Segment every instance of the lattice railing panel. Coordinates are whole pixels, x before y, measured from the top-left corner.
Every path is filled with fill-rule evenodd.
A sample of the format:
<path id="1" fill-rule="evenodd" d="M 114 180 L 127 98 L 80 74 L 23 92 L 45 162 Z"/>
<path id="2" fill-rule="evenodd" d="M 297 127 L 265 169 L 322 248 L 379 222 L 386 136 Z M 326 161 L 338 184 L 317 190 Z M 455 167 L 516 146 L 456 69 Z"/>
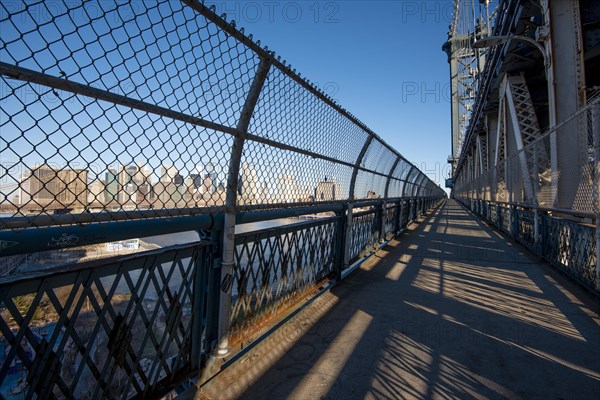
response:
<path id="1" fill-rule="evenodd" d="M 557 266 L 573 276 L 580 281 L 593 288 L 595 284 L 596 264 L 597 253 L 595 235 L 595 229 L 591 227 L 565 220 L 548 217 L 543 217 L 543 256 L 553 264 Z"/>
<path id="2" fill-rule="evenodd" d="M 333 271 L 335 230 L 338 218 L 325 218 L 317 221 L 241 234 L 236 237 L 235 263 L 233 275 L 231 318 L 231 336 L 242 334 L 244 329 L 255 326 L 259 326 L 260 322 L 272 316 L 286 301 L 304 293 L 329 276 Z"/>
<path id="3" fill-rule="evenodd" d="M 194 291 L 194 283 L 206 256 L 201 244 L 144 253 L 136 256 L 115 258 L 41 276 L 0 283 L 0 295 L 2 307 L 0 322 L 2 353 L 0 392 L 3 396 L 9 396 L 11 391 L 19 391 L 28 397 L 125 398 L 166 391 L 192 371 L 191 348 L 193 319 L 192 306 L 195 296 L 203 295 Z"/>
<path id="4" fill-rule="evenodd" d="M 350 259 L 355 260 L 364 254 L 371 252 L 373 250 L 379 239 L 378 231 L 379 227 L 379 223 L 377 220 L 377 212 L 370 210 L 371 211 L 358 212 L 352 216 L 352 220 L 350 244 Z"/>

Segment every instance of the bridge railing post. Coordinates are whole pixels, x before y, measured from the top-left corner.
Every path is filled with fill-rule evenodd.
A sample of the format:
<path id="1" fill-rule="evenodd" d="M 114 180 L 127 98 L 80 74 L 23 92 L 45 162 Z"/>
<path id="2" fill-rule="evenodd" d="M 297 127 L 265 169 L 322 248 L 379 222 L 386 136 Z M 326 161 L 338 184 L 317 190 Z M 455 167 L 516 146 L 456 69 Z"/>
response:
<path id="1" fill-rule="evenodd" d="M 518 222 L 517 214 L 516 216 L 517 211 L 516 207 L 512 204 L 511 203 L 509 210 L 510 210 L 509 215 L 510 220 L 509 225 L 509 231 L 514 238 L 518 235 L 518 230 L 517 226 Z"/>
<path id="2" fill-rule="evenodd" d="M 497 204 L 495 205 L 496 209 L 496 220 L 497 218 L 496 226 L 498 229 L 502 229 L 503 225 L 503 221 L 500 204 Z"/>
<path id="3" fill-rule="evenodd" d="M 397 208 L 395 224 L 395 233 L 398 233 L 402 228 L 401 224 L 402 224 L 403 201 L 404 200 L 398 200 L 397 204 Z"/>
<path id="4" fill-rule="evenodd" d="M 334 279 L 339 282 L 341 280 L 342 272 L 344 268 L 346 253 L 346 246 L 347 224 L 348 221 L 346 217 L 347 208 L 345 208 L 340 211 L 336 211 L 335 215 L 339 218 L 335 225 L 336 229 L 334 243 Z"/>
<path id="5" fill-rule="evenodd" d="M 594 152 L 594 165 L 593 200 L 596 224 L 596 264 L 595 279 L 596 289 L 600 291 L 600 103 L 596 102 L 591 111 L 591 122 L 593 134 Z"/>
<path id="6" fill-rule="evenodd" d="M 234 139 L 231 148 L 227 180 L 223 233 L 222 237 L 221 284 L 221 293 L 219 317 L 219 342 L 215 357 L 226 357 L 230 352 L 229 337 L 229 324 L 232 292 L 231 292 L 233 276 L 235 244 L 235 223 L 237 207 L 238 178 L 240 173 L 240 168 L 246 136 L 254 111 L 271 66 L 271 61 L 266 58 L 261 58 L 256 70 L 251 87 L 248 92 L 238 120 L 236 128 L 242 133 Z"/>
<path id="7" fill-rule="evenodd" d="M 345 236 L 344 234 L 343 268 L 347 268 L 350 264 L 350 258 L 352 229 L 353 219 L 353 203 L 349 201 L 346 211 Z"/>
<path id="8" fill-rule="evenodd" d="M 377 205 L 377 225 L 379 225 L 379 231 L 377 237 L 377 241 L 382 244 L 385 240 L 385 221 L 387 214 L 387 206 L 384 200 Z"/>
<path id="9" fill-rule="evenodd" d="M 596 289 L 600 291 L 600 215 L 599 217 L 597 213 L 596 218 Z M 599 175 L 600 173 L 600 167 L 596 167 L 597 175 Z"/>
<path id="10" fill-rule="evenodd" d="M 420 203 L 419 198 L 415 198 L 415 214 L 414 218 L 415 220 L 419 218 L 420 214 Z"/>
<path id="11" fill-rule="evenodd" d="M 413 211 L 412 220 L 413 222 L 416 221 L 418 214 L 418 203 L 416 198 L 414 198 L 412 204 Z"/>
<path id="12" fill-rule="evenodd" d="M 537 207 L 533 209 L 534 215 L 534 248 L 537 253 L 541 255 L 541 251 L 540 247 L 541 241 L 541 218 L 540 211 Z"/>
<path id="13" fill-rule="evenodd" d="M 190 356 L 191 367 L 194 371 L 200 368 L 204 351 L 207 347 L 207 342 L 205 337 L 203 337 L 206 300 L 208 299 L 207 292 L 207 277 L 210 271 L 212 265 L 207 265 L 211 258 L 206 248 L 202 247 L 197 256 L 195 263 L 196 266 L 193 272 L 193 288 L 194 286 L 192 301 L 192 324 Z"/>
<path id="14" fill-rule="evenodd" d="M 206 302 L 205 316 L 206 320 L 204 333 L 197 331 L 201 326 L 201 320 L 194 324 L 195 333 L 193 332 L 192 357 L 198 359 L 199 366 L 201 370 L 199 382 L 205 382 L 214 372 L 212 369 L 213 365 L 209 363 L 205 365 L 200 364 L 200 353 L 205 354 L 209 354 L 218 348 L 220 336 L 220 321 L 222 293 L 221 289 L 222 265 L 222 249 L 223 231 L 219 229 L 210 230 L 210 238 L 206 239 L 211 241 L 212 245 L 209 251 L 211 255 L 207 257 L 210 262 L 206 267 Z M 193 313 L 193 318 L 202 317 L 202 305 L 199 299 L 195 299 Z M 197 279 L 201 279 L 201 275 L 195 277 L 195 287 L 197 288 L 202 284 Z M 192 363 L 196 362 L 193 358 Z"/>

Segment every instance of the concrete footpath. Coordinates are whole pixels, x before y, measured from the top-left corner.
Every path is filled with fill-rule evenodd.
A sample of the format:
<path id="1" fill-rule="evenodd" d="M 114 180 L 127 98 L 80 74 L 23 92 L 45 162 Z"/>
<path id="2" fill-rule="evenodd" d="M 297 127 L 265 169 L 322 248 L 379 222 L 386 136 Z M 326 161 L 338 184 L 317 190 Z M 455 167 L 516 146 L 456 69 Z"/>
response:
<path id="1" fill-rule="evenodd" d="M 451 199 L 444 206 L 397 238 L 331 291 L 323 295 L 270 337 L 196 393 L 197 399 L 508 399 L 600 399 L 600 300 L 475 218 Z"/>

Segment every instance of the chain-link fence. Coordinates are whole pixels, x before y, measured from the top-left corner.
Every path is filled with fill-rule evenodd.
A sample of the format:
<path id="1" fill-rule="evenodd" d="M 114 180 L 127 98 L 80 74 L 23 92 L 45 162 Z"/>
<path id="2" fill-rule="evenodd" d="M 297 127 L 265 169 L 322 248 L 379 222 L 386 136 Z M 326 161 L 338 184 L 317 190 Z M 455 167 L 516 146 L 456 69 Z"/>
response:
<path id="1" fill-rule="evenodd" d="M 463 168 L 456 181 L 454 192 L 457 197 L 509 203 L 515 205 L 560 211 L 584 217 L 595 217 L 600 211 L 598 192 L 598 174 L 595 170 L 598 160 L 595 152 L 600 130 L 600 96 L 590 100 L 586 106 L 531 143 L 494 165 L 494 160 L 490 160 L 492 167 L 483 173 L 478 173 L 474 163 L 468 168 Z M 490 157 L 494 157 L 499 150 L 490 150 Z M 496 145 L 489 142 L 488 146 Z"/>
<path id="2" fill-rule="evenodd" d="M 281 58 L 229 22 L 196 0 L 160 2 L 1 2 L 0 7 L 0 88 L 0 230 L 171 216 L 207 214 L 224 211 L 228 191 L 234 194 L 237 210 L 370 198 L 419 197 L 444 195 L 436 185 L 364 125 L 308 81 L 303 79 Z"/>
<path id="3" fill-rule="evenodd" d="M 12 273 L 0 280 L 0 398 L 21 392 L 27 397 L 127 398 L 161 396 L 198 372 L 210 354 L 229 338 L 235 343 L 282 308 L 314 291 L 321 283 L 340 278 L 358 258 L 373 251 L 425 211 L 435 206 L 444 194 L 439 187 L 368 128 L 265 47 L 197 0 L 158 2 L 102 2 L 0 1 L 0 274 Z M 316 220 L 244 232 L 227 231 L 234 225 L 310 214 Z M 193 239 L 169 247 L 140 240 L 154 234 L 193 231 Z M 11 272 L 17 264 L 36 268 Z"/>
<path id="4" fill-rule="evenodd" d="M 521 243 L 593 291 L 600 291 L 600 266 L 597 253 L 600 241 L 600 96 L 590 90 L 586 105 L 543 134 L 524 145 L 513 123 L 512 132 L 508 127 L 509 123 L 502 120 L 502 102 L 500 106 L 498 127 L 494 144 L 488 142 L 488 137 L 479 138 L 475 153 L 464 159 L 455 182 L 454 196 L 466 206 Z M 486 143 L 487 149 L 482 150 L 481 142 Z M 485 165 L 491 166 L 483 172 Z"/>

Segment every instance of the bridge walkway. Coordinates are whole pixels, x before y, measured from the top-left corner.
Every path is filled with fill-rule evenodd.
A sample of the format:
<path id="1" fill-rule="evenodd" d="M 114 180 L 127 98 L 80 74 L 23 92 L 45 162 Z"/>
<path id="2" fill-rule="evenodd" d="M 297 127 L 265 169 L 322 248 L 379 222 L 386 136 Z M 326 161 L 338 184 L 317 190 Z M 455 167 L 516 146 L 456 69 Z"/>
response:
<path id="1" fill-rule="evenodd" d="M 228 368 L 195 395 L 200 399 L 244 398 L 249 399 L 497 399 L 597 399 L 600 394 L 600 305 L 598 299 L 470 214 L 456 202 L 450 201 L 393 241 L 331 291 L 321 296 L 270 337 Z"/>

